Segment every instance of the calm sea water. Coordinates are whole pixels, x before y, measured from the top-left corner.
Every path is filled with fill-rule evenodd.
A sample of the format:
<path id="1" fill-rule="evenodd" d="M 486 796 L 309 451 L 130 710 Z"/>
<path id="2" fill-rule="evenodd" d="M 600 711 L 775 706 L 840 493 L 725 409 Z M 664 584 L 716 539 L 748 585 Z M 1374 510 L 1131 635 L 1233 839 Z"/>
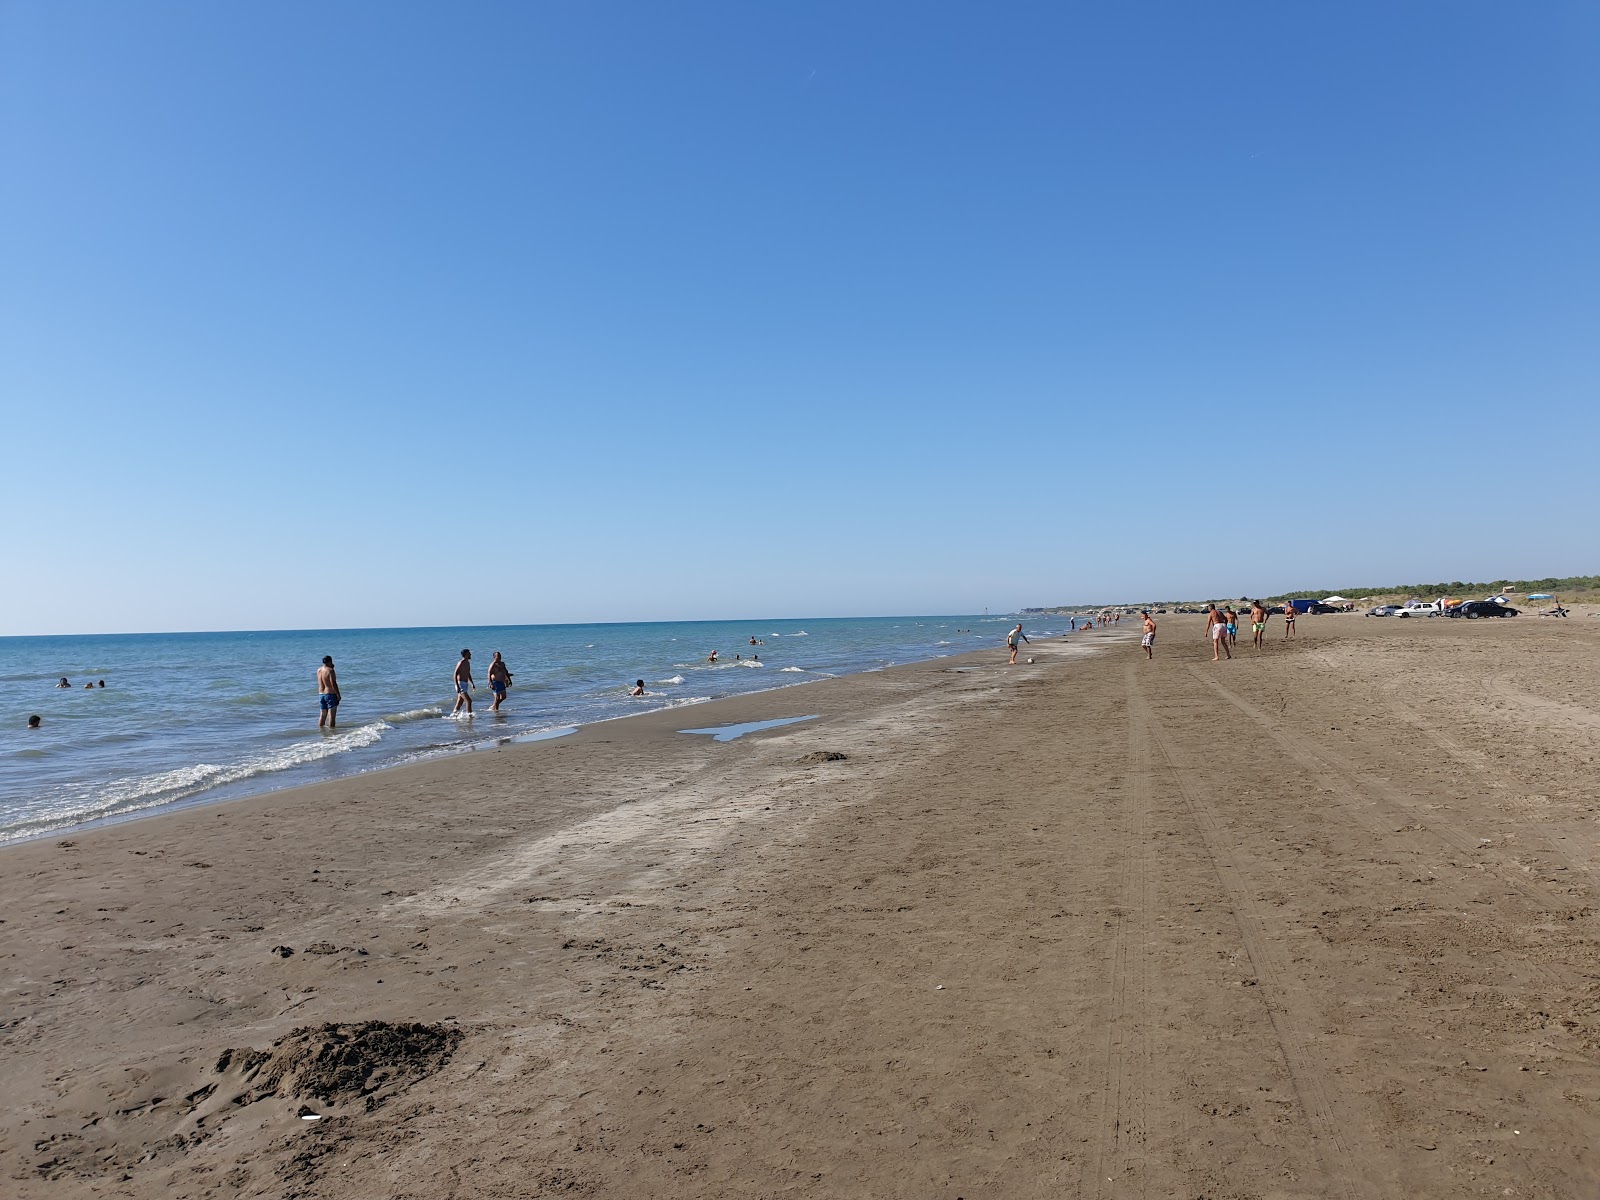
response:
<path id="1" fill-rule="evenodd" d="M 328 779 L 625 715 L 998 645 L 1014 618 L 961 616 L 805 620 L 0 638 L 0 719 L 7 731 L 0 754 L 0 844 L 101 820 Z M 315 671 L 325 653 L 334 656 L 344 697 L 336 734 L 318 733 Z M 473 649 L 477 714 L 470 720 L 451 718 L 452 671 L 463 646 Z M 491 714 L 484 675 L 494 650 L 501 650 L 516 680 L 501 714 Z M 629 687 L 643 676 L 648 696 L 630 699 Z M 38 731 L 24 727 L 32 712 L 44 718 Z M 104 678 L 107 688 L 84 690 L 83 683 Z M 712 648 L 721 652 L 718 665 L 705 661 Z M 759 653 L 760 665 L 733 660 Z M 73 687 L 55 687 L 64 675 Z"/>

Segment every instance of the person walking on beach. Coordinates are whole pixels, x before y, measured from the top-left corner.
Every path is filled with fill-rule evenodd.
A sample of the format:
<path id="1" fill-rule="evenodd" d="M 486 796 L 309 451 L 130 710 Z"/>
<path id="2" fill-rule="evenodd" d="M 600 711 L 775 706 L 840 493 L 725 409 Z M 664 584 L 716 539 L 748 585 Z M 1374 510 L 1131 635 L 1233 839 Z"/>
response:
<path id="1" fill-rule="evenodd" d="M 1020 621 L 1007 637 L 1007 641 L 1010 651 L 1009 665 L 1015 665 L 1020 643 L 1029 641 L 1023 633 L 1023 626 Z"/>
<path id="2" fill-rule="evenodd" d="M 1295 621 L 1297 613 L 1292 601 L 1286 601 L 1284 605 L 1285 633 L 1285 640 L 1293 639 L 1295 635 Z"/>
<path id="3" fill-rule="evenodd" d="M 333 659 L 325 654 L 317 673 L 317 680 L 319 692 L 319 729 L 326 728 L 331 730 L 336 728 L 337 708 L 342 698 L 336 675 Z"/>
<path id="4" fill-rule="evenodd" d="M 1147 660 L 1153 659 L 1153 647 L 1156 634 L 1157 624 L 1153 619 L 1149 610 L 1143 610 L 1142 614 L 1143 626 L 1143 635 L 1141 639 L 1141 646 L 1146 650 Z"/>
<path id="5" fill-rule="evenodd" d="M 1250 615 L 1252 626 L 1252 641 L 1259 654 L 1264 648 L 1264 638 L 1268 615 L 1267 610 L 1260 600 L 1254 600 L 1251 604 Z"/>
<path id="6" fill-rule="evenodd" d="M 473 707 L 471 691 L 475 684 L 472 674 L 470 649 L 464 649 L 452 676 L 456 691 L 456 699 L 452 712 L 452 716 L 456 715 L 464 705 L 469 717 L 472 713 Z"/>
<path id="7" fill-rule="evenodd" d="M 1229 647 L 1236 645 L 1237 623 L 1238 619 L 1237 614 L 1230 605 L 1225 607 L 1223 614 L 1226 622 L 1227 636 Z"/>
<path id="8" fill-rule="evenodd" d="M 502 658 L 501 652 L 496 651 L 487 672 L 487 681 L 495 697 L 490 710 L 498 712 L 513 678 Z"/>
<path id="9" fill-rule="evenodd" d="M 1231 651 L 1227 643 L 1227 623 L 1223 614 L 1217 610 L 1215 604 L 1209 604 L 1206 616 L 1206 633 L 1213 642 L 1213 661 L 1220 661 L 1221 655 L 1218 651 L 1227 652 L 1227 656 L 1231 661 Z"/>

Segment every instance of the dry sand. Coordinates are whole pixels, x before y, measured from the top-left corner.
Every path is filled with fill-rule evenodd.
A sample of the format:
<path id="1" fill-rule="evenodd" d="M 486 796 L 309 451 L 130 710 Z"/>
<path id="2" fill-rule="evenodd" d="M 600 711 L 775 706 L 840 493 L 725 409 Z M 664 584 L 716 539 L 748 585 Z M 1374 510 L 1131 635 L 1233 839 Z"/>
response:
<path id="1" fill-rule="evenodd" d="M 0 1034 L 7 1105 L 0 1129 L 0 1194 L 23 1197 L 913 1196 L 918 1197 L 1590 1197 L 1600 1195 L 1600 962 L 1596 939 L 1600 628 L 1583 622 L 1302 619 L 1299 641 L 1213 665 L 1196 618 L 1165 617 L 1153 664 L 1123 628 L 1032 648 L 1037 664 L 1007 669 L 999 651 L 591 727 L 568 739 L 479 754 L 27 844 L 0 854 Z M 721 744 L 675 732 L 686 724 L 816 713 L 819 719 Z"/>

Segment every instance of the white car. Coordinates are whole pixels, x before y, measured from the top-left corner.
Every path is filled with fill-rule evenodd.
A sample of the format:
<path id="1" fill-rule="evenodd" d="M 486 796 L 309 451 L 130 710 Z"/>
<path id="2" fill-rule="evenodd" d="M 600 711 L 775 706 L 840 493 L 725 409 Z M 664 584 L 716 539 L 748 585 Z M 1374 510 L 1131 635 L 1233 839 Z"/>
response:
<path id="1" fill-rule="evenodd" d="M 1394 615 L 1401 618 L 1412 617 L 1432 617 L 1438 615 L 1439 607 L 1436 603 L 1427 603 L 1419 601 L 1411 601 L 1397 609 Z"/>

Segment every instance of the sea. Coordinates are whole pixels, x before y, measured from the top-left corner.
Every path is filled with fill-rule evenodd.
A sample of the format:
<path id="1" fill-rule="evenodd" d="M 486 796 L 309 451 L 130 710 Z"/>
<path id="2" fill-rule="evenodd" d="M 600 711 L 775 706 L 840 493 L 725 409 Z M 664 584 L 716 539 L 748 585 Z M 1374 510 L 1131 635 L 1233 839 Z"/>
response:
<path id="1" fill-rule="evenodd" d="M 0 844 L 343 776 L 514 741 L 556 737 L 585 724 L 1001 645 L 1016 616 L 982 615 L 483 627 L 8 637 L 0 639 Z M 319 732 L 316 671 L 324 654 L 334 658 L 343 695 L 336 732 Z M 452 673 L 462 648 L 473 650 L 475 715 L 453 717 Z M 485 671 L 498 649 L 514 677 L 503 710 L 493 714 Z M 1028 625 L 1030 635 L 1064 631 L 1068 618 L 1050 617 L 1062 630 Z M 30 713 L 43 718 L 39 729 L 26 728 Z M 642 677 L 645 696 L 628 695 Z"/>

